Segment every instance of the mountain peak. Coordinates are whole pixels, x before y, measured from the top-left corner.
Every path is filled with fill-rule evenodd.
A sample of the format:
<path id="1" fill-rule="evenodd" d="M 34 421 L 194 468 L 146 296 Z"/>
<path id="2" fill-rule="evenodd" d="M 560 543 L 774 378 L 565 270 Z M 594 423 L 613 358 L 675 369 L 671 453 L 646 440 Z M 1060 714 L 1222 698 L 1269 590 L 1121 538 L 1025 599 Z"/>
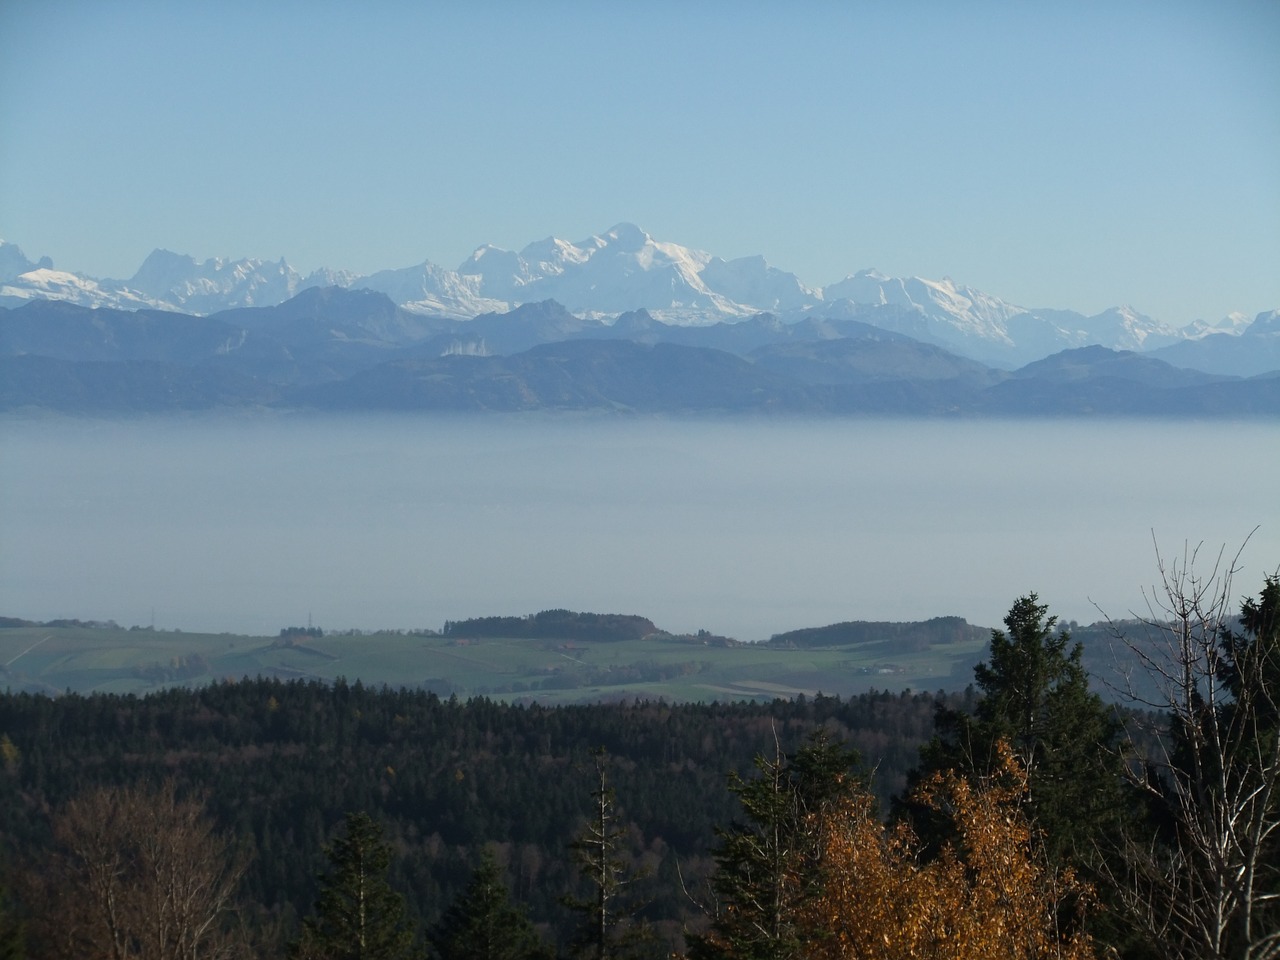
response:
<path id="1" fill-rule="evenodd" d="M 179 254 L 163 248 L 156 248 L 146 258 L 130 280 L 130 284 L 139 289 L 146 289 L 160 279 L 171 275 L 176 272 L 189 271 L 197 267 L 197 262 L 189 255 Z"/>
<path id="2" fill-rule="evenodd" d="M 53 261 L 47 255 L 35 263 L 29 260 L 18 245 L 0 239 L 0 282 L 8 281 L 34 270 L 53 270 Z"/>
<path id="3" fill-rule="evenodd" d="M 639 227 L 629 222 L 622 222 L 615 225 L 601 237 L 610 241 L 610 246 L 615 246 L 626 252 L 637 252 L 645 246 L 653 242 L 652 237 Z"/>

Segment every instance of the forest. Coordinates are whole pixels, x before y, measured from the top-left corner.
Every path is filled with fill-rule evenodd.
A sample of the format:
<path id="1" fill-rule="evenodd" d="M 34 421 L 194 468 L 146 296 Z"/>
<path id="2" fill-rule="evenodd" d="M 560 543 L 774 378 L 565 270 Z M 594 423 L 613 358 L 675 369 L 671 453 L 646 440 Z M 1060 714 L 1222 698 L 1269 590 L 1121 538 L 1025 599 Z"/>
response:
<path id="1" fill-rule="evenodd" d="M 430 957 L 440 959 L 544 957 L 790 960 L 794 958 L 1153 957 L 1266 959 L 1280 956 L 1280 577 L 1267 577 L 1256 596 L 1238 599 L 1228 576 L 1206 578 L 1176 564 L 1161 571 L 1165 595 L 1133 651 L 1147 676 L 1126 706 L 1103 701 L 1082 662 L 1082 648 L 1034 594 L 1017 598 L 963 693 L 881 692 L 760 702 L 669 703 L 658 700 L 554 706 L 441 696 L 428 690 L 258 677 L 136 695 L 5 693 L 0 702 L 0 958 Z"/>

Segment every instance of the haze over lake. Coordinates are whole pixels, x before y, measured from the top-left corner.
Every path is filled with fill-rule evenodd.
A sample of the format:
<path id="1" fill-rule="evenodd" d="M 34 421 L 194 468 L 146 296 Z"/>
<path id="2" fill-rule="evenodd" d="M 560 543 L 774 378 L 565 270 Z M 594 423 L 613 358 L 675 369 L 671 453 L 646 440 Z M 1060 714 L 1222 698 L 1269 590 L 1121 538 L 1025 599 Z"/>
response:
<path id="1" fill-rule="evenodd" d="M 906 620 L 949 614 L 996 626 L 1017 595 L 1034 590 L 1065 620 L 1091 621 L 1144 609 L 1141 590 L 1157 577 L 1153 533 L 1169 558 L 1202 541 L 1205 572 L 1222 545 L 1232 555 L 1254 528 L 1234 594 L 1253 594 L 1280 563 L 1280 425 L 1264 422 L 826 420 L 822 421 L 652 420 L 532 417 L 165 418 L 118 421 L 8 418 L 0 422 L 0 615 L 39 619 L 74 617 L 171 628 L 270 634 L 311 619 L 322 628 L 439 628 L 446 619 L 553 609 L 643 614 L 673 632 L 705 629 L 753 641 L 783 630 L 853 619 Z"/>

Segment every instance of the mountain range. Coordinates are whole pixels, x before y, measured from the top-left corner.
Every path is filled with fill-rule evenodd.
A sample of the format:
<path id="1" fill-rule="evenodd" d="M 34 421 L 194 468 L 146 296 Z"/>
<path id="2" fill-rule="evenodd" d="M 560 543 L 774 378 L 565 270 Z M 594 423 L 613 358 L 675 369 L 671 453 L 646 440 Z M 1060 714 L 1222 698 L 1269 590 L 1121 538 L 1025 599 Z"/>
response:
<path id="1" fill-rule="evenodd" d="M 182 410 L 259 409 L 334 411 L 590 411 L 637 414 L 865 415 L 994 416 L 1025 415 L 1280 416 L 1280 361 L 1269 372 L 1248 377 L 1180 367 L 1150 355 L 1093 345 L 1068 349 L 1011 370 L 995 367 L 891 328 L 911 326 L 902 305 L 884 304 L 846 311 L 811 311 L 788 321 L 772 313 L 691 326 L 665 323 L 641 309 L 607 319 L 582 315 L 551 299 L 463 320 L 406 309 L 381 291 L 335 286 L 309 287 L 278 305 L 233 308 L 205 316 L 152 309 L 91 308 L 61 300 L 35 299 L 15 308 L 0 307 L 0 410 L 50 410 L 75 414 L 108 415 Z M 1245 345 L 1254 361 L 1280 347 L 1280 324 L 1274 316 L 1256 321 L 1236 336 L 1217 334 L 1199 341 L 1231 340 Z"/>
<path id="2" fill-rule="evenodd" d="M 1224 375 L 1251 376 L 1280 369 L 1277 311 L 1177 329 L 1123 306 L 1091 316 L 1061 308 L 1025 308 L 947 279 L 895 278 L 868 269 L 814 289 L 758 256 L 726 260 L 673 243 L 658 241 L 634 225 L 624 223 L 577 243 L 548 238 L 514 252 L 485 244 L 452 271 L 429 262 L 362 275 L 325 269 L 303 276 L 282 260 L 204 260 L 156 249 L 130 279 L 99 279 L 55 269 L 47 257 L 33 263 L 12 243 L 0 242 L 0 307 L 15 308 L 32 301 L 56 300 L 84 307 L 178 313 L 190 316 L 224 315 L 227 311 L 280 306 L 308 290 L 329 288 L 384 293 L 405 332 L 418 321 L 465 321 L 506 314 L 526 305 L 555 301 L 579 321 L 614 322 L 639 309 L 666 328 L 728 325 L 765 314 L 781 325 L 811 324 L 811 329 L 857 321 L 999 369 L 1013 370 L 1060 351 L 1095 345 L 1115 350 L 1140 351 L 1173 364 Z"/>

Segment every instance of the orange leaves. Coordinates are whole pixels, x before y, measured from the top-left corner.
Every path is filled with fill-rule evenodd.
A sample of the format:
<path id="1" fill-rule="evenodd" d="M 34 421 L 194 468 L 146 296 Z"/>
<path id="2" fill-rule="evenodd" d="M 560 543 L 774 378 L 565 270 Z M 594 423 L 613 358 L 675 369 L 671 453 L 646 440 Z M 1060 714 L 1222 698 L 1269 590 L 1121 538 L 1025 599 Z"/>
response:
<path id="1" fill-rule="evenodd" d="M 916 840 L 907 827 L 886 828 L 875 816 L 870 795 L 862 794 L 841 802 L 824 824 L 822 893 L 806 905 L 806 924 L 813 938 L 809 955 L 817 960 L 1035 960 L 1042 958 L 1089 960 L 1095 955 L 1086 936 L 1061 930 L 1059 917 L 1070 905 L 1083 902 L 1088 892 L 1070 873 L 1055 874 L 1040 862 L 1032 846 L 1030 827 L 1019 806 L 1026 787 L 1025 773 L 1006 745 L 1001 744 L 998 774 L 975 785 L 951 773 L 935 775 L 921 786 L 916 799 L 953 819 L 959 840 L 931 862 L 922 862 Z"/>

